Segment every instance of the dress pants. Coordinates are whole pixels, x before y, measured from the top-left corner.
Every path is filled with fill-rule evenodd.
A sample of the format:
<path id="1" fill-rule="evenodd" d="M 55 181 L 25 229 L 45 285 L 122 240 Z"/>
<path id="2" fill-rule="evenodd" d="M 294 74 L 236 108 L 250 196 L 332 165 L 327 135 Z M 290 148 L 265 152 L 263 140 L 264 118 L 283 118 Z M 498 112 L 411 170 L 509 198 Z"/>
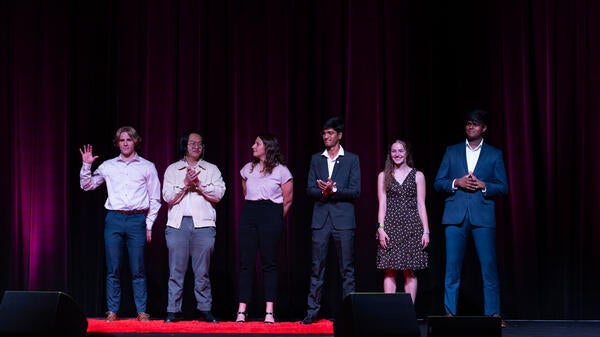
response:
<path id="1" fill-rule="evenodd" d="M 312 266 L 310 280 L 310 287 L 307 302 L 307 314 L 312 317 L 316 317 L 321 307 L 320 303 L 322 295 L 329 241 L 332 237 L 335 245 L 338 261 L 339 271 L 342 281 L 342 293 L 344 298 L 349 294 L 355 290 L 354 243 L 355 229 L 336 229 L 333 225 L 332 219 L 329 216 L 323 227 L 318 229 L 312 228 Z"/>
<path id="2" fill-rule="evenodd" d="M 135 305 L 138 313 L 146 312 L 147 292 L 147 285 L 144 254 L 145 254 L 146 230 L 145 214 L 134 214 L 128 215 L 119 213 L 115 211 L 109 211 L 105 218 L 105 227 L 104 231 L 106 262 L 107 271 L 106 282 L 107 310 L 117 313 L 119 311 L 121 299 L 121 283 L 120 283 L 123 252 L 125 247 L 128 254 L 132 280 L 132 285 Z"/>
<path id="3" fill-rule="evenodd" d="M 476 251 L 480 262 L 483 282 L 484 302 L 484 314 L 488 316 L 495 314 L 500 315 L 500 293 L 496 257 L 495 228 L 473 226 L 467 216 L 462 224 L 454 225 L 447 225 L 445 229 L 446 243 L 446 262 L 444 303 L 446 313 L 456 315 L 456 311 L 461 278 L 461 273 L 468 237 L 472 235 Z"/>
<path id="4" fill-rule="evenodd" d="M 260 254 L 264 283 L 264 289 L 265 301 L 275 301 L 277 293 L 278 279 L 277 259 L 279 243 L 283 229 L 283 205 L 266 200 L 246 201 L 240 217 L 239 230 L 240 269 L 239 274 L 239 302 L 246 303 L 251 301 L 256 262 L 257 250 Z"/>
<path id="5" fill-rule="evenodd" d="M 216 227 L 207 227 L 195 228 L 192 217 L 184 216 L 180 228 L 166 227 L 165 234 L 166 242 L 168 250 L 169 268 L 170 274 L 168 284 L 168 302 L 167 311 L 174 313 L 182 312 L 182 297 L 184 286 L 184 282 L 190 258 L 191 257 L 192 268 L 194 276 L 194 293 L 197 304 L 197 309 L 201 311 L 210 311 L 212 306 L 212 301 L 211 284 L 209 276 L 210 264 L 215 242 L 216 234 Z"/>

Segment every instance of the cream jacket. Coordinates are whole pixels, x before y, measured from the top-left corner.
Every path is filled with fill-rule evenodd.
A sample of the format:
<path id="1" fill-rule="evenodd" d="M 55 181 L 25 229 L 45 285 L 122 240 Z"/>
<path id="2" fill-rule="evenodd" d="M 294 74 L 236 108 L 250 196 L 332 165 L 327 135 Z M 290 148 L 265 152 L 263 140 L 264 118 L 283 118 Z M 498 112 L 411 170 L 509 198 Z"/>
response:
<path id="1" fill-rule="evenodd" d="M 188 164 L 185 161 L 181 160 L 170 165 L 165 172 L 162 193 L 163 199 L 168 205 L 168 215 L 167 226 L 178 228 L 180 227 L 183 216 L 185 202 L 190 202 L 194 227 L 216 227 L 216 211 L 214 205 L 221 200 L 226 190 L 225 184 L 220 171 L 216 165 L 200 160 L 195 168 L 199 173 L 199 184 L 193 188 L 189 189 L 185 188 L 184 181 Z"/>

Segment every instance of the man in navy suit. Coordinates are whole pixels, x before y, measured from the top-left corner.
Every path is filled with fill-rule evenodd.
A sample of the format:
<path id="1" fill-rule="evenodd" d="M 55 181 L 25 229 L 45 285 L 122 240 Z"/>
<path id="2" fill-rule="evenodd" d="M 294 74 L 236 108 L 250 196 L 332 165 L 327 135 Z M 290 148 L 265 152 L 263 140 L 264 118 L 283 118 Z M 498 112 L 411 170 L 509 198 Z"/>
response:
<path id="1" fill-rule="evenodd" d="M 359 158 L 356 154 L 344 150 L 340 143 L 343 135 L 344 123 L 340 117 L 332 117 L 325 122 L 322 128 L 322 137 L 326 150 L 317 153 L 312 156 L 308 175 L 307 194 L 314 202 L 311 228 L 312 232 L 312 266 L 310 280 L 310 287 L 307 303 L 307 315 L 300 323 L 311 324 L 319 313 L 329 240 L 333 238 L 338 258 L 339 270 L 343 284 L 342 289 L 343 297 L 355 291 L 354 240 L 356 224 L 354 206 L 354 201 L 359 197 L 361 186 L 361 180 Z"/>
<path id="2" fill-rule="evenodd" d="M 506 172 L 502 152 L 484 141 L 483 137 L 488 128 L 488 112 L 480 110 L 475 110 L 467 113 L 465 120 L 466 141 L 447 147 L 434 182 L 434 190 L 447 193 L 442 219 L 442 223 L 445 227 L 446 247 L 445 291 L 444 300 L 446 316 L 454 316 L 456 313 L 462 266 L 468 237 L 472 235 L 481 267 L 484 296 L 484 315 L 500 317 L 500 290 L 496 258 L 495 229 L 496 227 L 494 197 L 508 194 L 508 188 Z"/>

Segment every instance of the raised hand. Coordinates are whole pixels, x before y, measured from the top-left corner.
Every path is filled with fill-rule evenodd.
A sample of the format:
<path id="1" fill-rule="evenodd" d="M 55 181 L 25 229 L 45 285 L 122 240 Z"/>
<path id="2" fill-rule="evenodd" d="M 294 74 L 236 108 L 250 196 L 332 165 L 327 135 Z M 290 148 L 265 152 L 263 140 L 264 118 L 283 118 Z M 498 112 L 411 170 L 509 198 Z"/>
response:
<path id="1" fill-rule="evenodd" d="M 80 152 L 82 157 L 82 161 L 87 164 L 91 164 L 100 156 L 94 156 L 92 153 L 92 145 L 88 144 L 83 146 L 83 149 L 79 149 Z"/>

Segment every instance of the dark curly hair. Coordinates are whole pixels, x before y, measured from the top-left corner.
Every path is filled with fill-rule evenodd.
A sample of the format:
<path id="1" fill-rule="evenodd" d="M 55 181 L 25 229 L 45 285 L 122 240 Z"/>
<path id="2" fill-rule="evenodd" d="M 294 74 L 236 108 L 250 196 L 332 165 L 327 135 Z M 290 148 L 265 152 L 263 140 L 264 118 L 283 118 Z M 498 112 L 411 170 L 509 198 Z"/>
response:
<path id="1" fill-rule="evenodd" d="M 280 146 L 278 141 L 276 137 L 272 134 L 268 132 L 265 132 L 257 136 L 263 141 L 265 147 L 265 151 L 266 159 L 264 165 L 264 170 L 266 174 L 270 174 L 274 168 L 279 164 L 282 165 L 286 165 L 285 159 L 283 155 L 280 151 Z M 258 163 L 260 163 L 260 159 L 254 157 L 252 160 L 251 172 Z"/>

